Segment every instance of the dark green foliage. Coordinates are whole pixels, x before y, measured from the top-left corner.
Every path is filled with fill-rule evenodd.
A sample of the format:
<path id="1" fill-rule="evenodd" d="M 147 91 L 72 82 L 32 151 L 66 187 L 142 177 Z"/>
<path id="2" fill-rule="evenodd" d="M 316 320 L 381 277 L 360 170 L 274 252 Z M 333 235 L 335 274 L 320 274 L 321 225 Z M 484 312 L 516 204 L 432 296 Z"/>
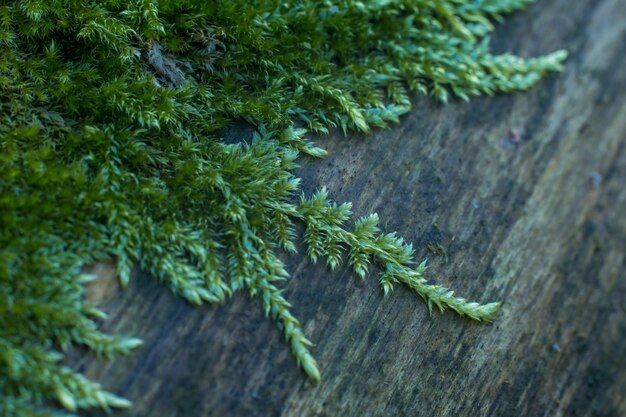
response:
<path id="1" fill-rule="evenodd" d="M 453 296 L 451 290 L 428 284 L 422 276 L 425 266 L 414 263 L 412 247 L 395 235 L 380 232 L 376 215 L 358 220 L 351 232 L 346 226 L 351 217 L 350 206 L 331 203 L 323 190 L 311 197 L 297 198 L 299 180 L 291 172 L 300 153 L 321 157 L 326 153 L 304 138 L 307 131 L 326 133 L 330 128 L 363 131 L 388 125 L 410 109 L 409 91 L 432 95 L 445 102 L 451 94 L 466 101 L 470 96 L 527 89 L 547 73 L 559 69 L 564 52 L 526 61 L 510 55 L 491 56 L 486 37 L 493 19 L 526 5 L 530 0 L 381 0 L 377 1 L 171 0 L 22 0 L 0 2 L 0 390 L 1 416 L 51 416 L 55 400 L 70 411 L 91 407 L 124 407 L 130 404 L 59 364 L 62 351 L 79 344 L 107 357 L 127 353 L 141 342 L 135 339 L 102 334 L 91 319 L 105 315 L 83 299 L 84 284 L 93 277 L 81 273 L 83 267 L 103 259 L 116 259 L 121 283 L 126 284 L 136 263 L 191 303 L 222 302 L 234 291 L 243 290 L 259 297 L 266 312 L 284 332 L 297 361 L 313 380 L 321 378 L 306 338 L 277 285 L 289 276 L 276 254 L 278 250 L 295 251 L 294 221 L 302 221 L 306 228 L 303 238 L 311 259 L 325 258 L 332 269 L 345 259 L 359 277 L 365 277 L 371 262 L 381 268 L 380 282 L 386 294 L 398 280 L 407 285 L 429 303 L 482 321 L 492 318 L 498 303 L 481 305 Z M 244 144 L 223 144 L 217 133 L 231 120 L 244 120 L 256 126 L 258 133 Z"/>

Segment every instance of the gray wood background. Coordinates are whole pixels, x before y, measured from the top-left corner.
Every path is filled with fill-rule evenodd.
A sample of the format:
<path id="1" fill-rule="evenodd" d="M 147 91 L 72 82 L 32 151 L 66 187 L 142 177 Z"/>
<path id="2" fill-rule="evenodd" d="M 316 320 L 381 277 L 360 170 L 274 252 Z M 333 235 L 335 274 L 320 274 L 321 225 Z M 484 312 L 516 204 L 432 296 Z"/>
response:
<path id="1" fill-rule="evenodd" d="M 494 324 L 477 324 L 450 313 L 429 315 L 423 302 L 400 286 L 385 300 L 374 276 L 361 282 L 345 269 L 333 273 L 300 257 L 286 258 L 293 278 L 286 284 L 286 295 L 315 345 L 312 351 L 322 367 L 323 382 L 315 386 L 300 372 L 273 322 L 264 318 L 259 302 L 238 294 L 224 306 L 195 308 L 172 295 L 155 280 L 137 271 L 128 289 L 119 292 L 109 264 L 96 266 L 101 279 L 90 288 L 89 297 L 111 314 L 102 327 L 108 331 L 141 337 L 146 344 L 133 355 L 110 362 L 79 353 L 69 362 L 111 390 L 132 399 L 134 408 L 114 416 L 626 416 L 626 0 L 542 0 L 500 24 L 492 42 L 495 52 L 511 51 L 529 57 L 566 47 L 571 52 L 564 73 L 553 75 L 529 92 L 442 105 L 416 97 L 414 110 L 391 129 L 377 131 L 367 137 L 334 135 L 316 140 L 331 153 L 325 161 L 301 159 L 305 191 L 327 184 L 335 201 L 352 201 L 357 215 L 378 212 L 387 231 L 396 231 L 415 244 L 418 258 L 430 258 L 429 278 L 451 286 L 459 294 L 484 302 L 498 300 L 504 304 Z M 518 129 L 522 143 L 514 146 L 506 136 L 509 129 Z"/>

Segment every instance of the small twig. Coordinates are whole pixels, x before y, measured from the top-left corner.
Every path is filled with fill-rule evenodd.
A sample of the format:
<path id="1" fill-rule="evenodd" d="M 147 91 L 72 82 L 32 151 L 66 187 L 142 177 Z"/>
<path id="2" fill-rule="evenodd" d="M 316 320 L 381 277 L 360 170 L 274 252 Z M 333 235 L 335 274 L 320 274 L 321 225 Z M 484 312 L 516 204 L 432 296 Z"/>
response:
<path id="1" fill-rule="evenodd" d="M 163 53 L 163 47 L 155 41 L 152 41 L 146 45 L 148 62 L 156 71 L 160 75 L 166 80 L 171 87 L 175 88 L 179 88 L 186 82 L 183 71 L 178 68 L 174 59 Z"/>

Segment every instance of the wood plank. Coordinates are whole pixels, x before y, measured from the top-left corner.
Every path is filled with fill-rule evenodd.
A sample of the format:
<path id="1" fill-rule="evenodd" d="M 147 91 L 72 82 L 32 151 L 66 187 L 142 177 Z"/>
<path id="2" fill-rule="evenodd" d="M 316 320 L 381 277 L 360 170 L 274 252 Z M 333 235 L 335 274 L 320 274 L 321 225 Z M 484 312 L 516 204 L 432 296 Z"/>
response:
<path id="1" fill-rule="evenodd" d="M 416 245 L 418 258 L 430 258 L 429 277 L 450 286 L 458 293 L 484 302 L 498 300 L 504 303 L 496 323 L 480 325 L 450 313 L 429 315 L 423 303 L 400 286 L 385 300 L 373 275 L 361 282 L 344 269 L 332 273 L 299 257 L 285 257 L 292 275 L 285 293 L 316 347 L 312 350 L 322 367 L 323 382 L 315 386 L 300 372 L 273 322 L 265 319 L 258 302 L 238 294 L 224 306 L 195 308 L 175 297 L 153 279 L 137 270 L 128 289 L 119 292 L 110 265 L 98 265 L 99 280 L 88 295 L 111 315 L 102 327 L 108 331 L 140 337 L 146 342 L 135 354 L 111 363 L 77 354 L 70 362 L 109 389 L 134 401 L 134 408 L 114 415 L 127 416 L 626 416 L 626 63 L 626 3 L 622 0 L 542 0 L 501 25 L 494 37 L 494 49 L 532 56 L 566 47 L 571 54 L 563 74 L 555 74 L 528 93 L 475 99 L 470 104 L 456 103 L 443 107 L 426 98 L 415 98 L 413 112 L 391 129 L 377 131 L 365 138 L 334 135 L 317 141 L 331 153 L 325 161 L 303 160 L 298 174 L 304 178 L 305 192 L 325 184 L 336 201 L 353 201 L 356 214 L 379 213 L 387 231 L 397 231 Z M 513 146 L 506 138 L 508 129 L 518 129 L 522 143 Z"/>

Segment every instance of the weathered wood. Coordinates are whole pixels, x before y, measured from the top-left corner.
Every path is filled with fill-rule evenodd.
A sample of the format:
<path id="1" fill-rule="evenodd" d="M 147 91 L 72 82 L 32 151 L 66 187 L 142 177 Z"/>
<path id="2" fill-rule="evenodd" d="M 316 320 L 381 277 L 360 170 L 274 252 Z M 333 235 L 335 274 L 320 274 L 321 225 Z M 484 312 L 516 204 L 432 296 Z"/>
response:
<path id="1" fill-rule="evenodd" d="M 528 93 L 475 99 L 469 104 L 455 102 L 445 107 L 425 98 L 416 99 L 414 110 L 392 129 L 377 131 L 367 138 L 339 136 L 317 140 L 331 153 L 325 161 L 303 160 L 300 172 L 308 192 L 325 183 L 337 201 L 352 201 L 357 215 L 378 211 L 388 231 L 397 231 L 416 244 L 418 258 L 430 257 L 429 276 L 436 282 L 448 284 L 459 293 L 484 302 L 501 299 L 503 306 L 495 324 L 479 325 L 450 313 L 429 315 L 424 304 L 401 286 L 385 300 L 373 275 L 361 282 L 344 269 L 334 273 L 295 256 L 287 259 L 292 276 L 285 293 L 316 347 L 312 351 L 322 366 L 323 382 L 311 384 L 297 367 L 273 322 L 265 319 L 258 302 L 237 294 L 226 306 L 195 308 L 172 295 L 154 280 L 137 271 L 128 289 L 118 292 L 110 266 L 99 265 L 101 279 L 88 295 L 111 314 L 102 327 L 109 331 L 141 337 L 146 344 L 133 355 L 109 363 L 87 355 L 73 359 L 73 364 L 111 390 L 131 398 L 135 407 L 119 416 L 620 416 L 626 415 L 626 5 L 623 0 L 542 0 L 502 24 L 494 37 L 494 49 L 532 56 L 567 47 L 571 54 L 564 73 L 554 75 Z M 515 146 L 506 136 L 509 129 L 518 129 L 522 142 Z"/>

